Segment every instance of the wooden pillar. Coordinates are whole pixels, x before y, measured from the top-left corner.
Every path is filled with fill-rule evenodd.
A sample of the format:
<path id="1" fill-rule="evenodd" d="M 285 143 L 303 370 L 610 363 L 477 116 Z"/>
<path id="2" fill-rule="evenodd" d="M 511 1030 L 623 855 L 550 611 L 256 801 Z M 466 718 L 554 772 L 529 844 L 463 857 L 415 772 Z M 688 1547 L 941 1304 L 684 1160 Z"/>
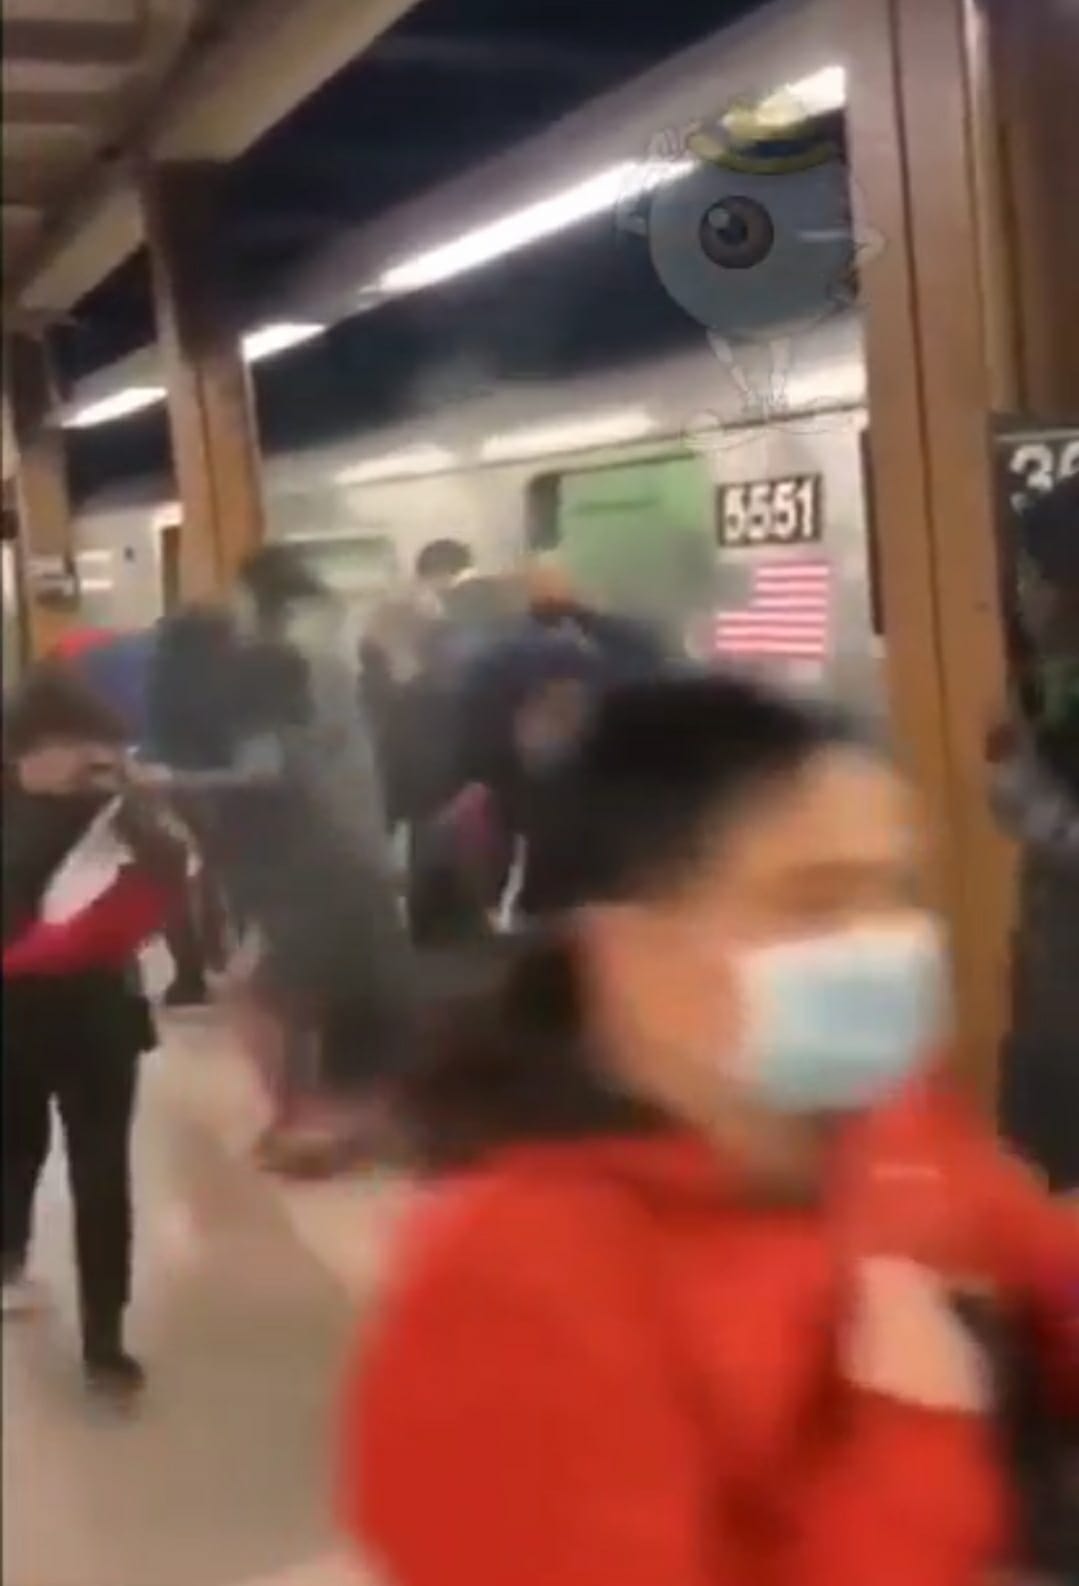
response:
<path id="1" fill-rule="evenodd" d="M 1004 709 L 1006 690 L 995 532 L 995 483 L 989 434 L 1001 376 L 992 352 L 1000 339 L 989 267 L 987 202 L 996 178 L 982 164 L 967 0 L 843 0 L 850 76 L 849 126 L 853 172 L 887 247 L 864 278 L 874 507 L 879 530 L 891 689 L 899 733 L 929 799 L 939 836 L 941 886 L 953 924 L 963 1036 L 960 1058 L 969 1076 L 989 1095 L 1006 1017 L 1012 907 L 1012 854 L 995 827 L 987 802 L 986 736 Z"/>
<path id="2" fill-rule="evenodd" d="M 215 231 L 219 173 L 215 166 L 160 166 L 146 174 L 143 191 L 159 338 L 165 364 L 174 464 L 182 507 L 181 582 L 185 597 L 208 597 L 228 588 L 239 565 L 262 541 L 264 524 L 257 431 L 251 387 L 237 327 L 227 304 L 223 278 L 225 270 Z"/>
<path id="3" fill-rule="evenodd" d="M 15 499 L 18 527 L 16 539 L 22 640 L 27 658 L 36 658 L 48 652 L 78 617 L 74 535 L 60 413 L 47 346 L 42 337 L 14 334 L 6 347 L 6 395 L 15 460 Z"/>
<path id="4" fill-rule="evenodd" d="M 1014 309 L 1015 392 L 1019 408 L 1029 416 L 1060 420 L 1079 418 L 1079 109 L 1079 6 L 1072 0 L 984 0 L 983 29 L 993 74 L 997 143 Z"/>

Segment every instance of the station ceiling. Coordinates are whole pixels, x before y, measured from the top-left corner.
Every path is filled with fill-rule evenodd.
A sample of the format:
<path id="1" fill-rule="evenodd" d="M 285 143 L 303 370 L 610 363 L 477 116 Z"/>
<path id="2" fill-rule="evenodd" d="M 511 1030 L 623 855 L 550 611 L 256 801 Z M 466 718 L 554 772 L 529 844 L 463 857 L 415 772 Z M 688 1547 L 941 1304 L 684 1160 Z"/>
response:
<path id="1" fill-rule="evenodd" d="M 345 0 L 352 13 L 369 10 L 366 45 L 237 152 L 227 168 L 219 262 L 249 323 L 249 305 L 267 305 L 354 237 L 496 157 L 525 145 L 568 116 L 763 6 L 759 0 L 622 0 L 619 5 L 547 0 Z M 257 391 L 263 442 L 269 451 L 292 448 L 403 419 L 516 380 L 553 380 L 694 343 L 701 334 L 660 288 L 645 249 L 628 245 L 606 214 L 486 270 L 336 325 L 323 337 L 258 370 Z M 66 388 L 156 340 L 145 251 L 136 248 L 57 323 L 54 344 Z M 78 496 L 133 475 L 168 472 L 168 444 L 165 412 L 160 407 L 129 421 L 71 433 L 73 483 Z M 212 0 L 228 9 L 274 5 L 278 0 Z M 293 8 L 333 5 L 334 0 L 290 0 Z"/>
<path id="2" fill-rule="evenodd" d="M 3 327 L 52 321 L 72 309 L 142 243 L 142 224 L 136 189 L 144 162 L 159 160 L 233 161 L 402 14 L 411 0 L 3 0 Z"/>
<path id="3" fill-rule="evenodd" d="M 579 0 L 425 0 L 406 8 L 398 21 L 239 157 L 228 170 L 220 258 L 240 302 L 265 300 L 346 234 L 533 136 L 575 109 L 755 7 L 752 0 L 623 0 L 618 4 L 581 4 Z M 136 256 L 84 299 L 59 337 L 64 374 L 74 379 L 154 339 L 146 261 Z"/>
<path id="4" fill-rule="evenodd" d="M 140 4 L 138 0 L 84 0 L 80 5 L 54 0 L 3 0 L 3 152 L 2 267 L 5 298 L 24 274 L 48 233 L 100 162 L 109 162 L 148 111 L 158 91 L 178 70 L 214 11 L 212 0 L 170 0 L 157 4 Z"/>

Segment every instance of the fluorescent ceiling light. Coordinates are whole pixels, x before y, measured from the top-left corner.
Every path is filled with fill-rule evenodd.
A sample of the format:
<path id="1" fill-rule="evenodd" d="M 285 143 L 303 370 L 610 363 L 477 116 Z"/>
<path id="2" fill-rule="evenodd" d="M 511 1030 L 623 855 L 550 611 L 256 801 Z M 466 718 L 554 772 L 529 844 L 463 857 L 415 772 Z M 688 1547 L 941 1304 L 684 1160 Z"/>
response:
<path id="1" fill-rule="evenodd" d="M 124 418 L 164 401 L 167 395 L 166 387 L 158 385 L 139 385 L 128 387 L 77 409 L 64 422 L 68 428 L 87 428 Z M 325 331 L 326 326 L 320 323 L 283 321 L 267 323 L 246 334 L 243 339 L 243 352 L 247 363 L 256 363 L 316 337 Z"/>
<path id="2" fill-rule="evenodd" d="M 347 486 L 442 472 L 452 468 L 457 462 L 456 454 L 446 448 L 432 444 L 418 444 L 412 447 L 357 463 L 342 470 L 335 475 L 335 483 Z"/>
<path id="3" fill-rule="evenodd" d="M 391 266 L 360 293 L 361 304 L 366 307 L 380 300 L 436 285 L 542 240 L 668 182 L 677 180 L 694 168 L 693 159 L 668 161 L 622 161 L 550 196 L 466 232 L 450 241 Z M 762 120 L 780 126 L 841 108 L 846 100 L 846 72 L 840 65 L 826 67 L 767 96 L 757 108 Z"/>
<path id="4" fill-rule="evenodd" d="M 249 363 L 255 363 L 308 341 L 324 333 L 327 327 L 323 323 L 282 321 L 267 323 L 244 335 L 242 344 L 245 359 Z"/>
<path id="5" fill-rule="evenodd" d="M 370 307 L 382 300 L 439 284 L 560 232 L 687 174 L 695 164 L 694 160 L 623 160 L 550 196 L 466 232 L 451 241 L 389 267 L 360 294 L 360 307 Z M 840 65 L 829 65 L 764 97 L 756 109 L 762 123 L 777 127 L 790 126 L 808 115 L 817 116 L 841 109 L 846 102 L 846 70 Z M 65 422 L 66 427 L 85 428 L 123 418 L 163 401 L 167 393 L 163 386 L 131 386 L 77 410 Z M 246 362 L 256 363 L 317 337 L 328 328 L 314 321 L 271 321 L 247 333 L 242 340 Z M 448 465 L 445 459 L 425 468 L 405 468 L 404 472 L 436 471 Z M 390 477 L 381 473 L 364 477 Z"/>
<path id="6" fill-rule="evenodd" d="M 113 561 L 113 551 L 106 549 L 90 549 L 79 551 L 76 556 L 77 561 L 80 565 L 109 564 Z"/>
<path id="7" fill-rule="evenodd" d="M 124 388 L 117 392 L 78 409 L 63 422 L 66 428 L 89 428 L 131 415 L 164 401 L 167 394 L 164 387 L 155 385 L 138 385 Z"/>
<path id="8" fill-rule="evenodd" d="M 574 451 L 593 446 L 611 445 L 640 439 L 655 430 L 655 422 L 645 410 L 631 409 L 567 420 L 547 426 L 518 430 L 490 437 L 481 446 L 482 461 L 493 462 L 530 458 L 553 453 Z"/>
<path id="9" fill-rule="evenodd" d="M 182 526 L 182 509 L 179 500 L 171 500 L 161 504 L 156 508 L 151 521 L 151 529 L 159 533 L 165 529 Z"/>
<path id="10" fill-rule="evenodd" d="M 114 581 L 109 578 L 94 578 L 79 579 L 79 590 L 81 594 L 90 594 L 105 593 L 113 591 L 115 587 Z"/>
<path id="11" fill-rule="evenodd" d="M 386 270 L 361 296 L 367 301 L 411 292 L 440 283 L 558 233 L 582 221 L 612 209 L 641 190 L 678 177 L 691 167 L 687 162 L 676 162 L 666 169 L 653 162 L 625 161 L 610 167 L 566 189 L 467 232 L 445 244 L 419 254 Z"/>
<path id="12" fill-rule="evenodd" d="M 761 101 L 755 113 L 763 126 L 781 127 L 793 125 L 809 117 L 825 115 L 842 109 L 846 103 L 846 71 L 841 65 L 832 65 L 784 86 Z"/>

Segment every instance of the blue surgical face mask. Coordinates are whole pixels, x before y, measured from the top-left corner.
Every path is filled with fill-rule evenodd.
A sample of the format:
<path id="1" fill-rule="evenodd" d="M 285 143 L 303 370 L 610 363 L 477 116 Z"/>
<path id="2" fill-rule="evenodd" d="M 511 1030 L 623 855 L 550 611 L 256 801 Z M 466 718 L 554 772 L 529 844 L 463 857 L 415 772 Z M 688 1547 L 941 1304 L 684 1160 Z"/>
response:
<path id="1" fill-rule="evenodd" d="M 950 1003 L 947 957 L 939 926 L 929 918 L 907 924 L 852 928 L 745 951 L 737 961 L 745 1021 L 742 1045 L 746 1080 L 765 1102 L 777 1111 L 808 1114 L 864 1110 L 895 1092 L 940 1043 L 948 1030 Z"/>

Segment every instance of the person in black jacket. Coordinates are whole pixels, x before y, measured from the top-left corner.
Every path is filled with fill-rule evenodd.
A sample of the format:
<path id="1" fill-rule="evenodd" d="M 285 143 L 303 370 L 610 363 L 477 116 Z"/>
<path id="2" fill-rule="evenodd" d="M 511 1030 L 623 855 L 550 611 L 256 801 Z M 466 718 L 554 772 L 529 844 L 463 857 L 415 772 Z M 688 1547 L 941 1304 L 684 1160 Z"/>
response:
<path id="1" fill-rule="evenodd" d="M 1003 1063 L 1003 1122 L 1010 1137 L 1043 1168 L 1055 1188 L 1079 1188 L 1079 671 L 1079 476 L 1072 477 L 1029 508 L 1020 523 L 1021 609 L 1015 638 L 1018 704 L 1013 723 L 992 748 L 991 799 L 999 820 L 1022 847 L 1019 910 L 1016 937 L 1013 1026 Z"/>
<path id="2" fill-rule="evenodd" d="M 592 701 L 612 685 L 656 675 L 667 663 L 663 644 L 647 625 L 624 615 L 599 609 L 576 591 L 557 559 L 540 558 L 525 571 L 527 606 L 524 614 L 476 655 L 465 670 L 458 713 L 460 781 L 464 784 L 478 783 L 490 789 L 498 824 L 516 847 L 518 876 L 506 876 L 507 890 L 516 892 L 515 912 L 527 916 L 543 914 L 557 889 L 553 843 L 549 840 L 545 810 L 549 768 L 571 742 Z"/>
<path id="3" fill-rule="evenodd" d="M 142 1384 L 142 1369 L 124 1347 L 123 1321 L 129 1295 L 131 1228 L 129 1149 L 139 1054 L 157 1044 L 136 964 L 137 948 L 160 929 L 182 885 L 188 857 L 187 842 L 168 817 L 131 785 L 124 765 L 125 726 L 64 667 L 44 667 L 29 675 L 6 712 L 3 826 L 3 1268 L 5 1313 L 20 1309 L 29 1297 L 25 1274 L 36 1184 L 48 1153 L 50 1104 L 56 1103 L 64 1129 L 74 1205 L 83 1357 L 90 1386 L 129 1393 Z M 52 890 L 58 874 L 92 851 L 100 873 L 103 842 L 117 855 L 112 879 L 97 873 L 89 895 L 58 916 Z"/>

